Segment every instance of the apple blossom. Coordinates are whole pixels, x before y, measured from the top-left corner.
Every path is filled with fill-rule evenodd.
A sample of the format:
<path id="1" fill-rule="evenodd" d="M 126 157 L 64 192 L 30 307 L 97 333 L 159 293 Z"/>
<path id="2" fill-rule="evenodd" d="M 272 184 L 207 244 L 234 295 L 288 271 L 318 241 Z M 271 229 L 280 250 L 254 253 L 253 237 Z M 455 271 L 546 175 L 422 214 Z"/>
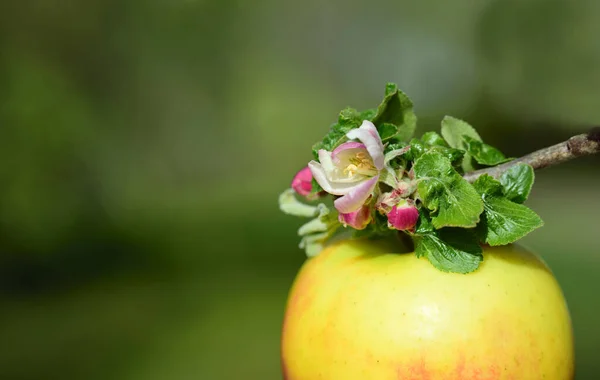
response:
<path id="1" fill-rule="evenodd" d="M 313 160 L 308 165 L 312 174 L 321 187 L 328 193 L 341 196 L 333 202 L 335 207 L 340 213 L 346 214 L 354 212 L 360 209 L 372 194 L 379 179 L 380 172 L 384 167 L 384 147 L 381 139 L 374 124 L 369 121 L 365 120 L 359 128 L 353 129 L 346 134 L 347 138 L 351 140 L 357 139 L 361 142 L 351 141 L 342 144 L 330 152 L 322 149 L 318 151 L 319 162 Z"/>

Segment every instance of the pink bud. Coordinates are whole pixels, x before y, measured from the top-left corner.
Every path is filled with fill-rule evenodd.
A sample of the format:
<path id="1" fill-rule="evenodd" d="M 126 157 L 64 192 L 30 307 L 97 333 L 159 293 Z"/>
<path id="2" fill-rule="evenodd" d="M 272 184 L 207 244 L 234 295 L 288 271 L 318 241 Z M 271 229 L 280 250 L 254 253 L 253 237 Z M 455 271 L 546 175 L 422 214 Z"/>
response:
<path id="1" fill-rule="evenodd" d="M 310 194 L 312 189 L 312 174 L 308 166 L 299 171 L 294 177 L 291 186 L 295 192 L 303 196 L 306 196 Z"/>
<path id="2" fill-rule="evenodd" d="M 402 202 L 392 207 L 391 211 L 387 214 L 388 218 L 388 226 L 402 231 L 407 230 L 413 229 L 417 222 L 419 214 L 417 209 L 412 202 L 402 201 Z"/>
<path id="3" fill-rule="evenodd" d="M 364 229 L 370 223 L 371 219 L 371 211 L 368 206 L 364 206 L 356 211 L 349 213 L 339 213 L 339 220 L 345 227 L 349 226 L 355 229 L 360 230 Z"/>

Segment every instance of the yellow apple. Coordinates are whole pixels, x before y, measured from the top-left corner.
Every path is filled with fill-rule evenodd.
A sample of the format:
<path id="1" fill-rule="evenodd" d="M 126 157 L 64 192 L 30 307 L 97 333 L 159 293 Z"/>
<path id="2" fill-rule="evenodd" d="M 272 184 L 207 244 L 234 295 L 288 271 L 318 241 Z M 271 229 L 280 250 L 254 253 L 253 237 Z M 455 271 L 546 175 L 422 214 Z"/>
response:
<path id="1" fill-rule="evenodd" d="M 562 291 L 550 270 L 537 256 L 516 245 L 500 247 L 484 247 L 484 260 L 478 270 L 469 274 L 444 273 L 433 267 L 426 258 L 418 258 L 412 253 L 401 253 L 401 244 L 391 241 L 345 240 L 328 247 L 317 257 L 307 260 L 297 277 L 290 293 L 285 315 L 282 336 L 282 356 L 284 380 L 365 380 L 438 379 L 469 380 L 473 379 L 556 380 L 572 379 L 574 375 L 574 349 L 570 317 Z"/>

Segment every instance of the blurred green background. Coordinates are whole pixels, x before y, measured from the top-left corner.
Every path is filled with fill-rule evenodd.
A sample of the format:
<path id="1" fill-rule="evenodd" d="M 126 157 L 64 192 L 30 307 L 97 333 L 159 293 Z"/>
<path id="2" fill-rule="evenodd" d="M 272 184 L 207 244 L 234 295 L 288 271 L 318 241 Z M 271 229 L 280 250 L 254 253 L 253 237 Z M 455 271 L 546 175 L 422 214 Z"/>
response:
<path id="1" fill-rule="evenodd" d="M 487 141 L 513 157 L 561 141 L 600 122 L 600 2 L 592 0 L 437 0 L 305 1 L 179 0 L 115 1 L 23 0 L 0 3 L 0 379 L 57 379 L 174 380 L 197 379 L 279 379 L 279 333 L 287 292 L 304 258 L 295 232 L 301 222 L 278 212 L 277 195 L 290 184 L 292 175 L 310 159 L 310 145 L 322 137 L 342 107 L 371 108 L 380 102 L 386 81 L 394 81 L 415 100 L 420 132 L 436 129 L 446 113 L 470 121 Z M 593 156 L 540 172 L 529 205 L 543 217 L 547 225 L 522 241 L 547 260 L 564 289 L 572 314 L 576 338 L 577 379 L 596 379 L 600 370 L 600 323 L 600 242 L 600 160 Z"/>

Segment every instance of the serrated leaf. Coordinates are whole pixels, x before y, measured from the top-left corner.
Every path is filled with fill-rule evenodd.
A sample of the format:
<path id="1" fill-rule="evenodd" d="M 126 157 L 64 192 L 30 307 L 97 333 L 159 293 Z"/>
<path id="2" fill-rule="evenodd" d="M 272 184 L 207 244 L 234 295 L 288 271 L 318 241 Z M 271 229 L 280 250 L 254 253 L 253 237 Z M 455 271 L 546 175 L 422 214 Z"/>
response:
<path id="1" fill-rule="evenodd" d="M 356 109 L 348 107 L 341 111 L 338 117 L 338 124 L 343 125 L 348 125 L 354 128 L 360 126 L 361 122 L 362 122 L 360 113 Z"/>
<path id="2" fill-rule="evenodd" d="M 484 206 L 485 210 L 482 221 L 478 227 L 478 232 L 481 236 L 481 240 L 492 246 L 504 245 L 512 243 L 522 238 L 539 227 L 543 226 L 543 221 L 535 212 L 524 205 L 512 202 L 505 198 L 491 198 L 484 201 Z"/>
<path id="3" fill-rule="evenodd" d="M 441 154 L 445 157 L 454 165 L 462 162 L 462 158 L 463 159 L 466 152 L 463 150 L 445 147 L 437 145 L 433 145 L 427 150 L 437 152 Z"/>
<path id="4" fill-rule="evenodd" d="M 441 125 L 441 134 L 446 141 L 452 148 L 465 150 L 463 136 L 466 135 L 477 141 L 483 141 L 477 132 L 471 125 L 464 121 L 450 116 L 445 116 L 442 121 Z M 474 170 L 471 156 L 467 151 L 464 156 L 462 166 L 463 171 L 466 173 Z"/>
<path id="5" fill-rule="evenodd" d="M 450 146 L 451 147 L 459 149 L 464 149 L 463 144 L 463 136 L 466 135 L 477 141 L 482 141 L 482 140 L 478 133 L 471 125 L 464 121 L 450 116 L 445 116 L 441 123 L 441 133 L 443 137 Z"/>
<path id="6" fill-rule="evenodd" d="M 427 148 L 425 144 L 418 139 L 416 138 L 412 138 L 414 139 L 411 139 L 409 144 L 410 148 L 406 155 L 406 158 L 410 161 L 415 161 L 423 154 L 427 151 Z"/>
<path id="7" fill-rule="evenodd" d="M 438 269 L 445 272 L 449 272 L 466 274 L 476 270 L 483 259 L 482 253 L 482 249 L 478 243 L 477 238 L 469 231 L 461 229 L 450 229 L 415 237 L 415 252 L 418 258 L 424 256 Z"/>
<path id="8" fill-rule="evenodd" d="M 414 174 L 419 181 L 417 187 L 418 195 L 425 207 L 431 211 L 432 221 L 433 226 L 437 229 L 444 227 L 475 227 L 483 210 L 483 203 L 480 196 L 475 190 L 452 166 L 451 162 L 438 152 L 426 152 L 413 165 Z"/>
<path id="9" fill-rule="evenodd" d="M 372 121 L 372 120 L 377 114 L 377 109 L 369 109 L 362 111 L 360 114 L 360 118 L 363 120 L 367 120 Z"/>
<path id="10" fill-rule="evenodd" d="M 425 133 L 421 138 L 421 142 L 422 140 L 425 144 L 432 145 L 437 145 L 445 147 L 449 147 L 449 146 L 445 140 L 437 133 L 432 131 Z"/>
<path id="11" fill-rule="evenodd" d="M 395 138 L 399 141 L 409 141 L 412 137 L 416 128 L 417 119 L 413 109 L 413 104 L 408 96 L 398 89 L 396 85 L 392 83 L 388 83 L 386 87 L 386 94 L 384 99 L 377 109 L 377 114 L 373 117 L 372 122 L 377 126 L 386 123 L 392 124 L 398 127 L 398 132 Z"/>
<path id="12" fill-rule="evenodd" d="M 528 197 L 534 182 L 534 170 L 530 165 L 524 164 L 518 164 L 509 169 L 500 177 L 500 181 L 504 188 L 507 199 L 517 203 L 523 203 Z"/>
<path id="13" fill-rule="evenodd" d="M 378 132 L 381 139 L 383 141 L 389 140 L 398 134 L 398 127 L 392 124 L 387 123 L 383 123 L 377 127 Z"/>
<path id="14" fill-rule="evenodd" d="M 353 129 L 358 127 L 358 125 L 353 123 L 341 124 L 337 123 L 332 125 L 331 126 L 329 132 L 324 137 L 321 141 L 313 145 L 312 152 L 314 157 L 318 162 L 318 150 L 322 149 L 326 150 L 331 151 L 336 147 L 347 140 L 346 133 Z"/>
<path id="15" fill-rule="evenodd" d="M 475 189 L 480 195 L 500 197 L 504 197 L 504 189 L 501 183 L 496 180 L 488 174 L 484 174 L 479 177 L 474 183 L 473 185 Z"/>
<path id="16" fill-rule="evenodd" d="M 451 148 L 441 136 L 435 132 L 426 132 L 422 137 L 420 141 L 426 146 L 428 151 L 435 151 L 440 153 L 450 160 L 453 165 L 459 161 L 463 161 L 462 160 L 466 151 L 459 149 Z"/>
<path id="17" fill-rule="evenodd" d="M 398 89 L 397 85 L 395 83 L 389 82 L 386 85 L 385 90 L 385 94 L 386 96 L 391 95 L 393 95 Z"/>
<path id="18" fill-rule="evenodd" d="M 498 188 L 503 189 L 502 184 L 487 174 L 478 178 L 473 185 L 478 192 L 480 193 L 484 203 L 484 211 L 481 221 L 476 230 L 481 240 L 482 241 L 492 246 L 504 245 L 512 243 L 522 238 L 539 227 L 543 226 L 543 221 L 535 212 L 524 205 L 512 202 L 499 192 Z"/>
<path id="19" fill-rule="evenodd" d="M 512 160 L 511 158 L 506 158 L 503 153 L 499 150 L 491 146 L 466 135 L 463 135 L 463 139 L 465 143 L 466 150 L 479 164 L 489 166 L 494 166 Z"/>
<path id="20" fill-rule="evenodd" d="M 359 127 L 362 122 L 361 115 L 355 108 L 348 107 L 340 111 L 337 123 L 331 125 L 329 131 L 322 140 L 313 145 L 312 152 L 314 157 L 318 162 L 318 151 L 321 149 L 331 151 L 336 147 L 347 140 L 346 134 L 351 130 Z"/>

